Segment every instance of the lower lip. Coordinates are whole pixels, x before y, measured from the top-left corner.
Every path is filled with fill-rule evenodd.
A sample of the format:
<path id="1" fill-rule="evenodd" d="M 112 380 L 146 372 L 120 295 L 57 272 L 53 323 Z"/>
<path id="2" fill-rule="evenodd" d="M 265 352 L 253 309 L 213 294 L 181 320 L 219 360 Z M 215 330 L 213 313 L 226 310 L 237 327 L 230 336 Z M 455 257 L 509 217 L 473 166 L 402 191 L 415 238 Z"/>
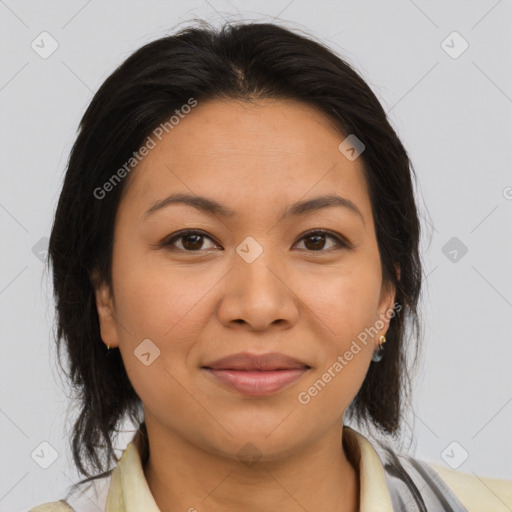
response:
<path id="1" fill-rule="evenodd" d="M 262 371 L 224 370 L 216 370 L 207 368 L 206 371 L 212 375 L 222 383 L 230 387 L 247 396 L 267 396 L 283 389 L 299 379 L 304 374 L 308 371 L 308 368 L 283 370 Z"/>

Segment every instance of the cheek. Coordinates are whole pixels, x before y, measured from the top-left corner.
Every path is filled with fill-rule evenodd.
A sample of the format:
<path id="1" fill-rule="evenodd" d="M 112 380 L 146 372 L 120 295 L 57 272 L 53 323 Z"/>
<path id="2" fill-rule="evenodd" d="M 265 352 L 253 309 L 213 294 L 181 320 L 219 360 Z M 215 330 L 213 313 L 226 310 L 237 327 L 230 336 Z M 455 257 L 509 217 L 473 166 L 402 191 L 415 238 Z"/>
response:
<path id="1" fill-rule="evenodd" d="M 120 348 L 125 366 L 133 386 L 141 400 L 153 411 L 162 399 L 167 403 L 179 404 L 183 399 L 183 389 L 179 384 L 189 382 L 191 375 L 187 373 L 197 361 L 199 347 L 197 341 L 201 339 L 207 324 L 214 312 L 210 298 L 213 294 L 221 276 L 208 272 L 192 271 L 188 269 L 150 264 L 138 264 L 134 261 L 130 271 L 126 268 L 118 267 L 120 276 L 115 290 L 118 315 L 120 323 Z M 153 359 L 153 353 L 157 355 L 149 366 L 145 366 L 137 356 L 146 345 L 150 354 L 149 358 Z M 152 340 L 144 345 L 140 344 L 147 339 Z"/>
<path id="2" fill-rule="evenodd" d="M 355 272 L 326 281 L 320 290 L 318 285 L 314 288 L 304 288 L 307 297 L 305 301 L 311 309 L 316 334 L 315 341 L 318 347 L 318 366 L 309 380 L 301 390 L 303 394 L 299 397 L 299 403 L 308 403 L 304 413 L 318 417 L 331 417 L 334 410 L 340 413 L 348 407 L 359 390 L 367 373 L 374 348 L 371 327 L 375 324 L 380 286 L 377 277 Z"/>
<path id="3" fill-rule="evenodd" d="M 153 337 L 162 343 L 166 343 L 169 338 L 176 338 L 176 333 L 184 331 L 197 324 L 197 308 L 204 299 L 207 293 L 215 284 L 214 276 L 192 270 L 152 263 L 151 258 L 147 258 L 146 262 L 125 260 L 117 266 L 117 273 L 114 277 L 116 302 L 116 310 L 120 319 L 124 319 L 130 327 L 130 331 L 143 339 Z"/>
<path id="4" fill-rule="evenodd" d="M 380 273 L 363 263 L 348 270 L 327 272 L 322 276 L 316 275 L 314 279 L 305 282 L 302 291 L 305 303 L 319 320 L 324 329 L 324 333 L 332 342 L 333 348 L 344 351 L 347 345 L 362 332 L 374 325 L 377 319 L 380 290 Z"/>
<path id="5" fill-rule="evenodd" d="M 165 410 L 165 404 L 172 404 L 175 411 L 184 401 L 183 387 L 179 383 L 185 384 L 190 377 L 186 372 L 188 363 L 207 316 L 205 295 L 215 284 L 213 279 L 204 279 L 193 273 L 148 265 L 134 264 L 130 267 L 127 260 L 124 269 L 118 265 L 119 278 L 114 277 L 117 315 L 119 321 L 120 347 L 124 364 L 130 380 L 137 394 L 148 409 L 156 413 L 160 410 Z M 143 358 L 143 353 L 149 353 L 150 364 L 146 365 Z M 145 347 L 143 352 L 140 347 Z"/>

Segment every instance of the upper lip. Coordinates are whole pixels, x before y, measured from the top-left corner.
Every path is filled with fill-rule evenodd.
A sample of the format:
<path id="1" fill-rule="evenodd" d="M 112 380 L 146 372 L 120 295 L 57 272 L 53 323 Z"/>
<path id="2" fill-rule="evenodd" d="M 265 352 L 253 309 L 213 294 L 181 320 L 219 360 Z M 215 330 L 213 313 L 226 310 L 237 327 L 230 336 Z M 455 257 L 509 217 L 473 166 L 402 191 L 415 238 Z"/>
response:
<path id="1" fill-rule="evenodd" d="M 307 364 L 296 359 L 280 353 L 268 353 L 259 355 L 244 352 L 231 355 L 206 364 L 203 368 L 222 370 L 256 370 L 265 371 L 291 369 L 302 369 L 311 368 Z"/>

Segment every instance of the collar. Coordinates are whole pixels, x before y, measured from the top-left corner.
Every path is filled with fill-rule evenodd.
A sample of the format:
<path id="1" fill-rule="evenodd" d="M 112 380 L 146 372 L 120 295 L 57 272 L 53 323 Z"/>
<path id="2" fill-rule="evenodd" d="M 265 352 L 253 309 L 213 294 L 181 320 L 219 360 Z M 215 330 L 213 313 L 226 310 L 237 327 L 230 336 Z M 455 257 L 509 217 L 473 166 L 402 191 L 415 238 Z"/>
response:
<path id="1" fill-rule="evenodd" d="M 139 429 L 124 451 L 116 467 L 112 473 L 105 512 L 139 512 L 143 510 L 147 512 L 160 512 L 145 478 L 141 458 L 144 440 Z M 361 434 L 350 427 L 343 426 L 343 443 L 358 471 L 360 484 L 360 512 L 393 512 L 392 505 L 386 482 L 384 469 L 378 455 L 369 441 Z"/>

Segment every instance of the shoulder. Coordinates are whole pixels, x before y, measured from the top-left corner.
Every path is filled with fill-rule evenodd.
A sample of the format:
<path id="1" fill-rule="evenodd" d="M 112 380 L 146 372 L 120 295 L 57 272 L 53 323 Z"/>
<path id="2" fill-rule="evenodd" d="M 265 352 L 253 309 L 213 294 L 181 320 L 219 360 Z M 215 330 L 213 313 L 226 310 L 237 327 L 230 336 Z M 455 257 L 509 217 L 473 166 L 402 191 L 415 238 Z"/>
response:
<path id="1" fill-rule="evenodd" d="M 512 509 L 512 481 L 508 480 L 482 477 L 475 474 L 470 474 L 446 468 L 442 466 L 429 462 L 428 464 L 450 488 L 460 501 L 462 502 L 469 512 L 487 512 L 491 510 L 494 512 L 510 512 Z"/>
<path id="2" fill-rule="evenodd" d="M 481 477 L 473 473 L 465 473 L 444 467 L 428 461 L 416 458 L 409 454 L 396 451 L 388 444 L 377 441 L 373 446 L 381 460 L 388 486 L 391 501 L 397 510 L 405 504 L 416 501 L 420 506 L 419 510 L 453 510 L 471 512 L 512 512 L 512 481 L 500 479 Z"/>
<path id="3" fill-rule="evenodd" d="M 73 510 L 64 500 L 60 500 L 56 502 L 50 502 L 39 505 L 34 508 L 32 508 L 27 512 L 73 512 Z"/>
<path id="4" fill-rule="evenodd" d="M 29 510 L 28 512 L 101 512 L 106 510 L 106 503 L 110 486 L 111 479 L 111 475 L 98 478 L 79 484 L 75 487 L 62 499 L 58 501 L 41 504 Z"/>

